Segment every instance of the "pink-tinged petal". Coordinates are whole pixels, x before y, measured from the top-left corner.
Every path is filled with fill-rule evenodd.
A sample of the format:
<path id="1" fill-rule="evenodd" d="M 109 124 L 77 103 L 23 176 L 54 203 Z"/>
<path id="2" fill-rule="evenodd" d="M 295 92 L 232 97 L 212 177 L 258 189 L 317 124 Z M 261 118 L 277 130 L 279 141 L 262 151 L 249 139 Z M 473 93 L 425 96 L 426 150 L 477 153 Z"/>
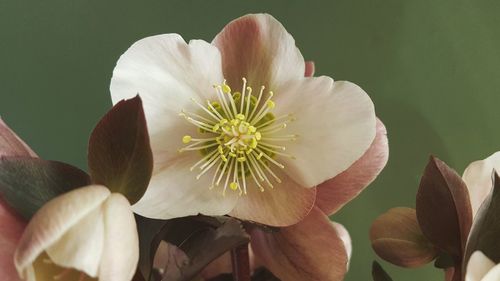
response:
<path id="1" fill-rule="evenodd" d="M 262 85 L 274 90 L 287 81 L 300 78 L 304 76 L 305 70 L 304 60 L 299 50 L 295 45 L 295 41 L 291 35 L 287 32 L 283 25 L 270 15 L 266 14 L 251 14 L 239 18 L 229 23 L 214 39 L 212 43 L 220 49 L 222 56 L 222 60 L 224 77 L 228 80 L 229 86 L 240 89 L 242 81 L 242 77 L 246 77 L 250 86 L 258 88 Z"/>
<path id="2" fill-rule="evenodd" d="M 12 210 L 0 198 L 0 271 L 0 275 L 3 279 L 1 280 L 14 281 L 22 280 L 18 276 L 17 272 L 15 268 L 13 258 L 16 247 L 26 225 L 25 221 Z"/>
<path id="3" fill-rule="evenodd" d="M 305 64 L 305 72 L 304 76 L 307 77 L 312 77 L 314 75 L 315 71 L 315 63 L 312 61 L 306 61 Z"/>
<path id="4" fill-rule="evenodd" d="M 281 229 L 277 232 L 271 232 L 267 233 L 255 228 L 251 234 L 251 244 L 255 254 L 270 271 L 281 280 L 294 281 L 301 281 L 305 280 L 312 281 L 333 281 L 342 280 L 347 270 L 348 256 L 345 249 L 344 243 L 340 236 L 340 234 L 332 224 L 326 215 L 322 211 L 315 207 L 304 220 L 295 225 Z"/>
<path id="5" fill-rule="evenodd" d="M 10 129 L 4 121 L 0 117 L 0 157 L 13 156 L 26 156 L 37 157 L 36 153 Z"/>
<path id="6" fill-rule="evenodd" d="M 474 217 L 484 200 L 489 194 L 493 187 L 492 176 L 493 170 L 500 172 L 500 152 L 496 152 L 485 159 L 473 162 L 466 168 L 463 174 L 462 178 L 466 184 L 468 189 L 472 208 Z"/>
<path id="7" fill-rule="evenodd" d="M 252 221 L 271 226 L 288 226 L 296 223 L 304 219 L 314 205 L 316 194 L 316 188 L 304 188 L 296 183 L 290 178 L 283 173 L 283 171 L 277 170 L 275 172 L 282 182 L 274 184 L 274 188 L 266 188 L 262 193 L 255 184 L 252 179 L 247 179 L 247 195 L 240 196 L 236 205 L 230 215 L 239 219 Z"/>
<path id="8" fill-rule="evenodd" d="M 333 214 L 354 198 L 375 179 L 387 163 L 389 152 L 386 128 L 380 120 L 377 120 L 377 133 L 375 139 L 370 147 L 361 158 L 354 163 L 351 167 L 334 178 L 318 186 L 318 193 L 316 205 L 327 214 Z"/>

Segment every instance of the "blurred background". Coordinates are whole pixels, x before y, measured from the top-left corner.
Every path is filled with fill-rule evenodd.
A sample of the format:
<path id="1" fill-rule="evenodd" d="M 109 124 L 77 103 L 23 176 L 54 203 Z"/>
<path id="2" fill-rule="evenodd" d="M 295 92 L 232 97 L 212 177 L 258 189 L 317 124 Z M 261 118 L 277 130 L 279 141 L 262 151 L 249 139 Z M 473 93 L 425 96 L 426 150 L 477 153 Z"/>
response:
<path id="1" fill-rule="evenodd" d="M 500 148 L 500 30 L 500 1 L 434 0 L 405 1 L 397 0 L 268 1 L 192 0 L 136 1 L 61 0 L 45 1 L 18 1 L 0 0 L 0 115 L 41 157 L 72 163 L 86 170 L 87 139 L 94 125 L 111 106 L 109 83 L 114 66 L 119 56 L 136 40 L 150 35 L 175 32 L 181 34 L 186 40 L 200 38 L 209 41 L 231 20 L 247 13 L 268 12 L 280 20 L 294 37 L 305 58 L 316 62 L 316 75 L 328 75 L 337 80 L 350 80 L 363 87 L 370 95 L 376 106 L 377 113 L 389 130 L 390 160 L 380 177 L 356 199 L 332 218 L 346 226 L 352 235 L 354 250 L 347 281 L 370 280 L 371 263 L 376 257 L 371 249 L 368 234 L 371 222 L 381 213 L 394 206 L 413 206 L 421 173 L 431 153 L 444 160 L 460 174 L 469 162 L 486 157 Z M 444 279 L 442 273 L 431 266 L 409 270 L 382 263 L 395 280 L 415 281 Z"/>

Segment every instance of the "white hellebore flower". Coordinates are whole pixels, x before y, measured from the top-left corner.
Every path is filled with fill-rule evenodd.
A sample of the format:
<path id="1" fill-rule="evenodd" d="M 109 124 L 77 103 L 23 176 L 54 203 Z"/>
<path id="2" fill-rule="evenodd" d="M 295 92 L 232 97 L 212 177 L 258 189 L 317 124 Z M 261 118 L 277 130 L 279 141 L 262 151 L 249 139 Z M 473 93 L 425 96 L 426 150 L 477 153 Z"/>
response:
<path id="1" fill-rule="evenodd" d="M 487 257 L 480 251 L 475 251 L 471 256 L 468 263 L 467 268 L 465 281 L 496 281 L 500 280 L 500 265 L 497 265 Z"/>
<path id="2" fill-rule="evenodd" d="M 136 212 L 146 217 L 167 219 L 201 213 L 207 215 L 231 215 L 238 218 L 276 226 L 292 225 L 304 218 L 313 207 L 316 197 L 316 186 L 346 170 L 367 151 L 376 136 L 376 118 L 372 101 L 362 89 L 353 83 L 333 80 L 329 77 L 305 77 L 305 62 L 293 38 L 275 18 L 264 13 L 241 17 L 228 24 L 210 43 L 200 40 L 191 40 L 187 44 L 179 34 L 163 34 L 142 39 L 132 45 L 120 58 L 114 71 L 110 87 L 113 104 L 139 94 L 143 101 L 154 158 L 153 176 L 144 197 L 133 207 Z"/>
<path id="3" fill-rule="evenodd" d="M 130 281 L 134 275 L 139 256 L 138 236 L 134 217 L 128 201 L 123 195 L 116 193 L 111 193 L 106 187 L 94 185 L 80 188 L 60 196 L 50 201 L 37 212 L 28 225 L 20 241 L 14 258 L 16 267 L 21 277 L 29 281 L 51 281 L 55 280 L 74 281 L 92 280 L 107 281 Z"/>

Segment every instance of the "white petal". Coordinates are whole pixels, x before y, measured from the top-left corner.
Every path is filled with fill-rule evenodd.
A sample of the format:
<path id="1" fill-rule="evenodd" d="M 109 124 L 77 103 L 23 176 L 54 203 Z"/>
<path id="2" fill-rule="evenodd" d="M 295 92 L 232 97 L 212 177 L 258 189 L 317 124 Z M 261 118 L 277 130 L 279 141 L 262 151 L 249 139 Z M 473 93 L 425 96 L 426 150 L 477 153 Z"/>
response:
<path id="1" fill-rule="evenodd" d="M 198 108 L 190 99 L 194 98 L 203 103 L 208 98 L 214 100 L 215 92 L 212 86 L 223 81 L 220 52 L 215 46 L 200 40 L 191 40 L 188 45 L 178 34 L 164 34 L 145 38 L 134 43 L 120 58 L 114 70 L 110 88 L 113 103 L 139 95 L 142 99 L 149 131 L 152 149 L 156 162 L 164 163 L 177 156 L 177 151 L 182 145 L 182 135 L 196 135 L 196 127 L 190 124 L 178 115 L 182 109 L 190 110 Z"/>
<path id="2" fill-rule="evenodd" d="M 479 281 L 484 280 L 483 277 L 495 266 L 494 262 L 487 257 L 480 251 L 475 251 L 471 256 L 468 263 L 467 267 L 466 276 L 466 281 Z M 499 280 L 497 279 L 490 279 L 493 280 Z"/>
<path id="3" fill-rule="evenodd" d="M 496 281 L 500 280 L 500 265 L 497 265 L 491 269 L 483 278 L 481 281 Z"/>
<path id="4" fill-rule="evenodd" d="M 275 134 L 299 134 L 296 141 L 283 143 L 286 147 L 287 153 L 294 155 L 297 159 L 284 158 L 280 159 L 284 164 L 286 173 L 300 184 L 306 187 L 313 187 L 339 174 L 348 168 L 365 153 L 375 138 L 376 130 L 376 120 L 374 106 L 370 98 L 361 88 L 354 84 L 346 81 L 335 82 L 330 78 L 325 76 L 316 78 L 306 78 L 290 82 L 275 93 L 276 117 L 285 114 L 293 114 L 296 120 L 290 123 L 286 129 Z"/>
<path id="5" fill-rule="evenodd" d="M 474 216 L 484 200 L 488 195 L 492 188 L 492 176 L 493 170 L 500 171 L 500 152 L 496 152 L 487 158 L 483 160 L 472 162 L 465 170 L 463 175 L 463 179 L 468 188 Z"/>
<path id="6" fill-rule="evenodd" d="M 348 231 L 347 230 L 342 224 L 334 222 L 332 222 L 332 224 L 337 232 L 339 238 L 343 241 L 345 249 L 347 256 L 347 267 L 349 267 L 350 260 L 352 255 L 352 241 Z"/>
<path id="7" fill-rule="evenodd" d="M 16 267 L 19 273 L 23 276 L 32 271 L 32 265 L 35 260 L 40 254 L 59 240 L 74 226 L 93 211 L 97 209 L 104 200 L 108 197 L 110 193 L 108 189 L 102 186 L 87 186 L 62 195 L 52 200 L 45 205 L 37 212 L 28 225 L 18 245 L 14 258 Z"/>
<path id="8" fill-rule="evenodd" d="M 225 196 L 222 195 L 222 187 L 224 184 L 225 176 L 221 181 L 221 185 L 209 190 L 216 167 L 212 167 L 212 170 L 208 172 L 197 181 L 196 177 L 199 172 L 198 168 L 190 172 L 190 167 L 203 157 L 197 152 L 184 152 L 181 157 L 172 162 L 163 169 L 154 174 L 147 190 L 142 199 L 132 207 L 135 212 L 146 217 L 160 219 L 168 219 L 192 215 L 196 215 L 200 213 L 206 215 L 224 215 L 233 209 L 237 201 L 237 195 L 228 188 Z"/>
<path id="9" fill-rule="evenodd" d="M 104 247 L 99 276 L 99 281 L 130 281 L 135 273 L 139 257 L 139 245 L 138 236 L 135 219 L 130 207 L 128 200 L 122 195 L 114 192 L 103 204 L 104 224 L 105 233 L 104 240 Z"/>
<path id="10" fill-rule="evenodd" d="M 55 264 L 68 268 L 75 268 L 83 272 L 92 277 L 97 277 L 103 249 L 103 242 L 104 230 L 102 208 L 96 208 L 72 227 L 55 243 L 46 249 L 47 254 Z"/>

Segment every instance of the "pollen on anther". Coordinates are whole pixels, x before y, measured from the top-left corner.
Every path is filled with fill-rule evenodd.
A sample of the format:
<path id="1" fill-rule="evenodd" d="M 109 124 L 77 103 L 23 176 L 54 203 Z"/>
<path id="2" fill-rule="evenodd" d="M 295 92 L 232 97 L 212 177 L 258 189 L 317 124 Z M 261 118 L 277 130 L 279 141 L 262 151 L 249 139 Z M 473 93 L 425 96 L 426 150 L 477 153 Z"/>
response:
<path id="1" fill-rule="evenodd" d="M 192 139 L 192 137 L 188 135 L 184 135 L 186 136 L 183 136 L 182 140 L 184 144 L 185 144 L 189 143 Z"/>
<path id="2" fill-rule="evenodd" d="M 231 182 L 229 186 L 232 191 L 233 189 L 233 191 L 238 189 L 238 184 L 235 182 Z"/>

